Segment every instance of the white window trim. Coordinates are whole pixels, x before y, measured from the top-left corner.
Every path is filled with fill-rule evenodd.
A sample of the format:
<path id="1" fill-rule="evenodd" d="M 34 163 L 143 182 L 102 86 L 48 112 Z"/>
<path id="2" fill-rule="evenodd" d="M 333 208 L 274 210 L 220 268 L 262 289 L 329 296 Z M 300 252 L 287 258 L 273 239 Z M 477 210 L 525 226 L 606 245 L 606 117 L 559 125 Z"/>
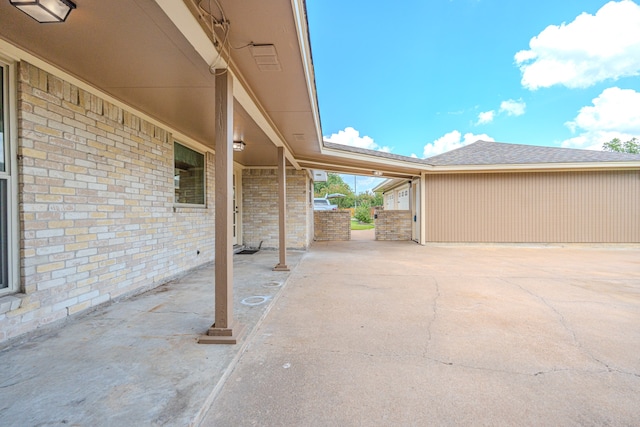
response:
<path id="1" fill-rule="evenodd" d="M 2 174 L 7 177 L 8 182 L 7 189 L 8 210 L 7 214 L 8 224 L 8 271 L 9 287 L 0 290 L 0 296 L 20 292 L 19 255 L 19 232 L 18 209 L 18 198 L 17 137 L 17 86 L 16 63 L 0 55 L 0 65 L 5 71 L 3 88 L 4 88 L 3 98 L 5 110 L 5 141 L 8 145 L 8 149 L 4 152 L 8 156 L 5 160 L 6 172 Z"/>

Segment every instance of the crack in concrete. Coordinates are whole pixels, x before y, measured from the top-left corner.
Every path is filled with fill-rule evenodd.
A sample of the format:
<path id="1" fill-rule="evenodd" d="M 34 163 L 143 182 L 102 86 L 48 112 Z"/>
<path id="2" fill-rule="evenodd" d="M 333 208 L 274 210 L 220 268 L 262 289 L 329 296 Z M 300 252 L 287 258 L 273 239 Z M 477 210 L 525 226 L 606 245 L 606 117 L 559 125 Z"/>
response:
<path id="1" fill-rule="evenodd" d="M 501 279 L 511 285 L 519 288 L 523 291 L 529 294 L 540 301 L 551 310 L 555 313 L 563 327 L 570 333 L 573 341 L 573 345 L 578 349 L 586 356 L 598 364 L 604 367 L 609 372 L 615 372 L 627 375 L 636 376 L 640 377 L 640 375 L 632 372 L 627 372 L 618 368 L 612 367 L 605 362 L 596 357 L 582 345 L 575 332 L 568 322 L 559 310 L 558 310 L 543 297 L 528 289 L 519 284 L 513 283 L 506 279 Z"/>
<path id="2" fill-rule="evenodd" d="M 423 353 L 423 357 L 427 357 L 432 338 L 432 327 L 435 322 L 437 318 L 437 310 L 438 300 L 440 299 L 441 295 L 439 283 L 434 277 L 432 279 L 435 285 L 436 294 L 432 302 L 432 314 L 431 319 L 427 327 L 427 340 L 425 344 L 424 352 Z"/>
<path id="3" fill-rule="evenodd" d="M 523 291 L 529 294 L 540 301 L 551 310 L 552 310 L 559 319 L 564 329 L 571 334 L 572 339 L 574 343 L 578 348 L 582 349 L 581 344 L 577 338 L 575 332 L 563 315 L 552 305 L 543 297 L 528 289 L 519 284 L 513 283 L 506 279 L 502 279 L 507 283 L 513 286 L 517 286 L 519 288 Z"/>

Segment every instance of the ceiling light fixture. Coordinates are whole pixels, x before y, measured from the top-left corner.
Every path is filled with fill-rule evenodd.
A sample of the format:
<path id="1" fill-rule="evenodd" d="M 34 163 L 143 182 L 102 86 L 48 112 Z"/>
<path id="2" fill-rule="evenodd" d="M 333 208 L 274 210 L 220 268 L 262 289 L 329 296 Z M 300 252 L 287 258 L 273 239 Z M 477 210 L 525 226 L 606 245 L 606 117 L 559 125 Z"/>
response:
<path id="1" fill-rule="evenodd" d="M 40 23 L 53 23 L 64 22 L 72 10 L 76 8 L 76 6 L 71 0 L 10 0 L 10 3 L 23 12 L 35 20 Z"/>
<path id="2" fill-rule="evenodd" d="M 382 176 L 383 174 L 383 172 L 379 171 L 372 171 L 373 175 L 376 176 Z"/>
<path id="3" fill-rule="evenodd" d="M 233 144 L 233 151 L 241 152 L 242 151 L 245 149 L 246 145 L 243 141 L 239 140 L 241 141 L 234 141 Z"/>

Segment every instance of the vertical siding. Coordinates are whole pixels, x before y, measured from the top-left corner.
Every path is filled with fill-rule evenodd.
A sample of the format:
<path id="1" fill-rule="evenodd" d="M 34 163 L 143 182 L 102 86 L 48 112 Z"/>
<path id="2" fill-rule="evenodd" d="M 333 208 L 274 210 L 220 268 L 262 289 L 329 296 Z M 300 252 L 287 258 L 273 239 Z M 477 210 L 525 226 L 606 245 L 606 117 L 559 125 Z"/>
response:
<path id="1" fill-rule="evenodd" d="M 500 173 L 435 175 L 426 178 L 426 203 L 427 241 L 444 242 L 538 242 L 631 243 L 640 242 L 640 171 L 606 171 L 598 172 Z"/>

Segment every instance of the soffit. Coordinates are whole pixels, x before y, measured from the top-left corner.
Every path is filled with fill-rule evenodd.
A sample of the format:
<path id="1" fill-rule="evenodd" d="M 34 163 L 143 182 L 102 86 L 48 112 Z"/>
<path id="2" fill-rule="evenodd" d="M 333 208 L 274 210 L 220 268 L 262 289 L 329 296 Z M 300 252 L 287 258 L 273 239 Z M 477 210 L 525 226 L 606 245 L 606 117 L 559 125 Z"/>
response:
<path id="1" fill-rule="evenodd" d="M 154 0 L 114 0 L 104 1 L 76 0 L 77 6 L 64 24 L 38 24 L 5 1 L 0 3 L 0 37 L 41 59 L 198 142 L 213 148 L 215 135 L 214 120 L 214 77 L 209 70 L 209 66 L 177 27 Z M 396 172 L 404 176 L 417 173 L 413 167 L 400 166 L 364 156 L 345 157 L 321 152 L 314 91 L 312 70 L 309 57 L 302 54 L 298 31 L 306 36 L 306 27 L 301 30 L 296 26 L 293 4 L 292 0 L 219 0 L 230 23 L 229 43 L 233 47 L 241 47 L 250 43 L 275 45 L 282 71 L 259 71 L 249 48 L 231 49 L 233 69 L 251 96 L 295 157 L 311 167 L 355 173 L 363 173 L 383 169 Z M 276 147 L 247 112 L 235 101 L 234 134 L 248 144 L 244 153 L 236 153 L 234 159 L 245 166 L 275 166 Z"/>
<path id="2" fill-rule="evenodd" d="M 39 24 L 6 2 L 0 2 L 0 37 L 113 97 L 139 110 L 191 138 L 213 149 L 215 141 L 214 112 L 214 94 L 215 77 L 201 57 L 153 0 L 118 0 L 100 1 L 76 0 L 77 7 L 64 24 Z M 260 166 L 276 164 L 276 148 L 241 106 L 234 101 L 234 134 L 245 140 L 252 150 L 235 154 L 234 160 L 242 164 Z"/>

